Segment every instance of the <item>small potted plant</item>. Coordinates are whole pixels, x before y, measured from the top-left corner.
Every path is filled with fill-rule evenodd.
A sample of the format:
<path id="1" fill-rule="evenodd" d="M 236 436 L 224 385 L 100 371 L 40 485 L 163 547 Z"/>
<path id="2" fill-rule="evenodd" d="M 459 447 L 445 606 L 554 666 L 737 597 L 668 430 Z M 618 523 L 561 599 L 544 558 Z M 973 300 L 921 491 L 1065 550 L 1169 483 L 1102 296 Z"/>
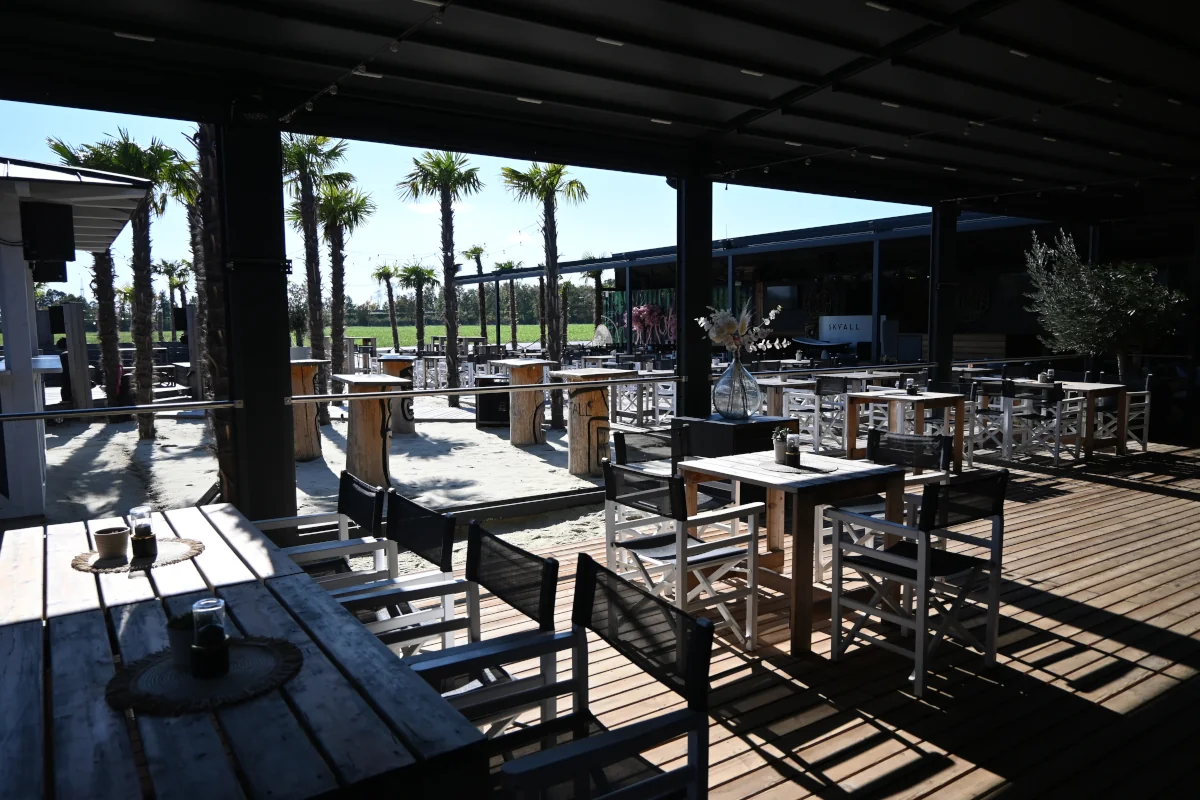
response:
<path id="1" fill-rule="evenodd" d="M 191 664 L 191 648 L 194 642 L 195 635 L 193 618 L 190 611 L 181 615 L 170 617 L 167 622 L 168 639 L 173 663 L 180 668 L 190 670 Z"/>
<path id="2" fill-rule="evenodd" d="M 774 459 L 776 464 L 783 464 L 785 461 L 787 438 L 790 431 L 786 426 L 777 426 L 772 433 L 772 439 L 774 451 Z"/>

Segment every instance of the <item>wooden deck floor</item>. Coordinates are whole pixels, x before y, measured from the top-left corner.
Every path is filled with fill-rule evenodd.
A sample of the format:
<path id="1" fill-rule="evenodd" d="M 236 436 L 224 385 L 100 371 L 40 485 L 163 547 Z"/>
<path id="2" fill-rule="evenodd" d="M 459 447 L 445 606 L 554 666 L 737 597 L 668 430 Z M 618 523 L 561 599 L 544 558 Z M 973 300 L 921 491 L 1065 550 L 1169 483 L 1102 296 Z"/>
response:
<path id="1" fill-rule="evenodd" d="M 1152 451 L 1056 470 L 1023 462 L 1015 471 L 1006 510 L 1005 567 L 999 663 L 986 671 L 978 654 L 950 644 L 936 654 L 926 696 L 918 701 L 909 692 L 907 661 L 877 648 L 852 652 L 839 664 L 830 663 L 828 626 L 814 635 L 816 655 L 796 659 L 787 652 L 787 619 L 776 613 L 762 617 L 763 647 L 752 657 L 719 642 L 712 662 L 710 792 L 720 798 L 880 797 L 1101 796 L 1151 797 L 1197 781 L 1200 763 L 1190 757 L 1200 738 L 1200 681 L 1195 680 L 1200 657 L 1200 452 L 1156 446 Z M 619 726 L 677 706 L 676 698 L 605 646 L 593 640 L 590 671 L 592 709 L 607 727 Z M 557 627 L 567 629 L 578 544 L 545 551 L 561 561 Z M 527 623 L 509 608 L 489 600 L 484 607 L 484 638 L 523 628 Z M 678 763 L 685 751 L 680 741 L 648 754 L 658 764 Z M 600 541 L 585 550 L 601 559 Z"/>

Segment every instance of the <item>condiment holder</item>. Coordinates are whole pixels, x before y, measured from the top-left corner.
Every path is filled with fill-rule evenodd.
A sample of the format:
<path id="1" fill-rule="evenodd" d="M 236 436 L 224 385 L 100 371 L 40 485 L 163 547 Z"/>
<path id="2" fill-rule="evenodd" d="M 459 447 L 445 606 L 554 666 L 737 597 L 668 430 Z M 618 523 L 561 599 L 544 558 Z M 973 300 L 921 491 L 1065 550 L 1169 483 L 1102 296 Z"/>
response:
<path id="1" fill-rule="evenodd" d="M 158 554 L 157 541 L 153 532 L 151 515 L 152 509 L 148 506 L 139 506 L 130 510 L 129 517 L 132 530 L 131 544 L 133 558 L 138 559 L 143 558 L 154 559 Z"/>
<path id="2" fill-rule="evenodd" d="M 96 551 L 101 560 L 116 559 L 127 559 L 131 529 L 127 527 L 112 527 L 94 531 L 93 536 L 95 541 Z"/>
<path id="3" fill-rule="evenodd" d="M 229 672 L 229 637 L 226 631 L 225 620 L 225 601 L 218 598 L 205 598 L 194 603 L 192 607 L 192 616 L 194 631 L 194 640 L 191 646 L 191 655 L 190 664 L 193 677 L 200 679 L 211 679 L 220 678 Z"/>

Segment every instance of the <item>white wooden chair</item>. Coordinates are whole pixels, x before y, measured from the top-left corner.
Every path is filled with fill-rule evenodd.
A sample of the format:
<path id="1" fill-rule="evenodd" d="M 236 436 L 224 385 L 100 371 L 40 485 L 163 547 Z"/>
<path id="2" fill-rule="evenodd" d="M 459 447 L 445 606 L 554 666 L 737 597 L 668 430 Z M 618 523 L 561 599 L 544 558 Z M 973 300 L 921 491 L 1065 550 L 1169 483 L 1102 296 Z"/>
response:
<path id="1" fill-rule="evenodd" d="M 604 462 L 606 499 L 606 551 L 609 567 L 621 575 L 642 581 L 652 595 L 667 598 L 683 612 L 714 607 L 739 644 L 751 651 L 757 648 L 757 602 L 758 514 L 766 511 L 765 503 L 751 503 L 688 515 L 682 478 L 671 475 L 658 475 Z M 734 531 L 722 530 L 723 535 L 706 540 L 698 536 L 708 526 L 730 524 Z M 745 620 L 741 625 L 735 620 L 729 604 L 738 599 L 744 600 Z M 642 512 L 642 518 L 618 521 L 622 508 Z M 741 585 L 730 584 L 729 578 L 739 577 Z M 739 533 L 743 519 L 748 533 Z M 697 582 L 694 588 L 688 589 L 691 577 Z M 718 589 L 721 582 L 733 587 Z M 663 522 L 669 529 L 660 532 Z"/>
<path id="2" fill-rule="evenodd" d="M 853 643 L 860 640 L 914 659 L 914 693 L 920 697 L 925 689 L 927 662 L 948 633 L 983 652 L 987 665 L 995 662 L 998 629 L 1003 542 L 1003 504 L 1009 475 L 1005 469 L 958 477 L 946 484 L 926 484 L 917 525 L 901 525 L 845 510 L 827 512 L 834 524 L 834 561 L 831 617 L 833 637 L 832 659 L 839 662 Z M 847 539 L 842 530 L 848 524 L 896 539 L 896 543 L 881 549 Z M 847 569 L 866 582 L 873 597 L 864 603 L 843 592 Z M 938 549 L 932 540 L 935 535 L 985 550 L 985 556 Z M 898 641 L 864 625 L 874 619 L 914 632 Z M 980 637 L 971 631 L 974 622 L 965 615 L 983 605 L 986 631 Z M 991 523 L 987 534 L 952 529 L 978 522 Z M 972 593 L 986 575 L 986 600 L 981 603 Z M 892 591 L 893 583 L 905 588 L 904 598 L 898 600 Z"/>
<path id="3" fill-rule="evenodd" d="M 1058 466 L 1066 444 L 1077 460 L 1080 456 L 1082 432 L 1086 400 L 1082 397 L 1067 397 L 1060 382 L 1045 389 L 1024 392 L 1016 398 L 1025 401 L 1012 415 L 1014 451 L 1023 454 L 1048 451 L 1052 456 L 1054 466 Z"/>

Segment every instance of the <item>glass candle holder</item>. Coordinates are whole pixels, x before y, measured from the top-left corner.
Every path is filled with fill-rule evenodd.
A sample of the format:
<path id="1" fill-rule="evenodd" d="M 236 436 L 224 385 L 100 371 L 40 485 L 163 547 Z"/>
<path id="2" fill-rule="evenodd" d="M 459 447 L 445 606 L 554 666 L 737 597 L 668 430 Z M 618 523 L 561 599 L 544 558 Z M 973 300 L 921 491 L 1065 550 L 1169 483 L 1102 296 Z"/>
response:
<path id="1" fill-rule="evenodd" d="M 131 530 L 131 548 L 133 558 L 154 558 L 157 554 L 157 543 L 153 533 L 151 514 L 153 510 L 148 506 L 139 506 L 130 510 L 129 519 Z"/>
<path id="2" fill-rule="evenodd" d="M 194 629 L 194 642 L 191 649 L 191 664 L 193 676 L 200 679 L 218 678 L 228 673 L 229 667 L 228 637 L 225 625 L 225 602 L 218 598 L 205 598 L 194 603 L 192 607 L 192 617 Z"/>

